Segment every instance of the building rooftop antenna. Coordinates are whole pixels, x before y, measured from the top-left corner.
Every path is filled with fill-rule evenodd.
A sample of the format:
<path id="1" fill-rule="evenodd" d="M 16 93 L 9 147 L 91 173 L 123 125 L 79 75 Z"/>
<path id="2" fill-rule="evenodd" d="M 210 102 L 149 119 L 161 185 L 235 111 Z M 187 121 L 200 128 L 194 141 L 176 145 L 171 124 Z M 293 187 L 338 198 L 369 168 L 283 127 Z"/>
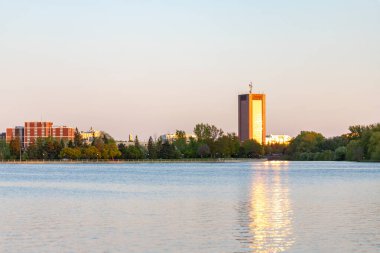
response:
<path id="1" fill-rule="evenodd" d="M 249 93 L 252 94 L 253 84 L 251 81 L 249 84 Z"/>

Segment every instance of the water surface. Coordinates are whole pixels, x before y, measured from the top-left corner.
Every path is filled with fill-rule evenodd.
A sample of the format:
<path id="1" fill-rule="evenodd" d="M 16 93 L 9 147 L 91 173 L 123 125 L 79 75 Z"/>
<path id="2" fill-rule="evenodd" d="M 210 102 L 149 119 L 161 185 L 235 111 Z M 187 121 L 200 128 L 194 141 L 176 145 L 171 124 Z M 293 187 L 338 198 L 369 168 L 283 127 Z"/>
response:
<path id="1" fill-rule="evenodd" d="M 208 252 L 380 252 L 380 164 L 368 163 L 310 162 L 253 162 L 244 163 L 135 164 L 55 165 L 16 165 L 0 164 L 0 252 Z"/>

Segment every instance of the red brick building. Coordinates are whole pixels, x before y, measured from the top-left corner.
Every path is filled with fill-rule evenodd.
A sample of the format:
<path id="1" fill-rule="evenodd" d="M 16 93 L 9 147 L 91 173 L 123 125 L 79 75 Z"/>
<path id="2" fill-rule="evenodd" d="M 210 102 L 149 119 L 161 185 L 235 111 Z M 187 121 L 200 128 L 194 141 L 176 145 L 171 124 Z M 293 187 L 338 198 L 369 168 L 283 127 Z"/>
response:
<path id="1" fill-rule="evenodd" d="M 75 129 L 70 127 L 62 126 L 53 126 L 52 129 L 52 137 L 57 139 L 59 140 L 68 141 L 72 140 L 73 142 L 74 138 Z"/>
<path id="2" fill-rule="evenodd" d="M 53 123 L 51 122 L 25 122 L 24 125 L 24 146 L 26 147 L 32 144 L 36 143 L 37 138 L 46 138 L 51 136 Z"/>
<path id="3" fill-rule="evenodd" d="M 53 122 L 25 122 L 23 127 L 7 128 L 6 133 L 6 142 L 9 143 L 12 139 L 16 138 L 20 138 L 22 143 L 23 147 L 27 147 L 31 144 L 35 144 L 38 138 L 46 138 L 51 137 L 57 139 L 58 141 L 62 140 L 67 141 L 74 140 L 74 132 L 75 132 L 74 128 L 63 126 L 53 126 Z"/>

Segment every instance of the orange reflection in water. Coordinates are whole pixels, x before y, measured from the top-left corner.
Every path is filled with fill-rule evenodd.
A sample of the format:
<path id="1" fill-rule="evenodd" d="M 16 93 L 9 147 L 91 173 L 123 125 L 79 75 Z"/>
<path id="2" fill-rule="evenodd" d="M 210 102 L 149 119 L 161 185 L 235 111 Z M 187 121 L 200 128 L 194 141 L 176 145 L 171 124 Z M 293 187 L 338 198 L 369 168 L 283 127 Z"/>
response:
<path id="1" fill-rule="evenodd" d="M 292 212 L 287 183 L 287 177 L 286 172 L 287 168 L 287 164 L 282 162 L 269 162 L 264 164 L 264 169 L 256 171 L 252 183 L 249 200 L 245 206 L 249 209 L 242 212 L 246 217 L 244 226 L 246 226 L 244 240 L 239 240 L 247 246 L 251 252 L 270 253 L 282 252 L 288 250 L 294 242 L 292 230 Z"/>

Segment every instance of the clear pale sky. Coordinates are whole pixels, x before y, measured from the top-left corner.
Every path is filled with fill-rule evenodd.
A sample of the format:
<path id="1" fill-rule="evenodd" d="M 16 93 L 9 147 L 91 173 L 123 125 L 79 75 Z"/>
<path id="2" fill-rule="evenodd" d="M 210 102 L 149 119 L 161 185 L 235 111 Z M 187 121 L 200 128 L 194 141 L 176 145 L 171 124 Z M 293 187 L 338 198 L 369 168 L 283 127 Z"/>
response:
<path id="1" fill-rule="evenodd" d="M 248 92 L 248 83 L 253 80 L 255 91 L 267 93 L 267 133 L 296 135 L 300 130 L 315 130 L 329 137 L 346 132 L 349 125 L 380 122 L 380 0 L 259 1 L 227 1 L 121 0 L 44 0 L 0 0 L 0 131 L 27 121 L 47 120 L 85 130 L 91 128 L 105 130 L 118 139 L 127 139 L 129 133 L 145 138 L 181 129 L 191 132 L 195 123 L 204 122 L 214 124 L 228 132 L 237 132 L 237 94 Z"/>

